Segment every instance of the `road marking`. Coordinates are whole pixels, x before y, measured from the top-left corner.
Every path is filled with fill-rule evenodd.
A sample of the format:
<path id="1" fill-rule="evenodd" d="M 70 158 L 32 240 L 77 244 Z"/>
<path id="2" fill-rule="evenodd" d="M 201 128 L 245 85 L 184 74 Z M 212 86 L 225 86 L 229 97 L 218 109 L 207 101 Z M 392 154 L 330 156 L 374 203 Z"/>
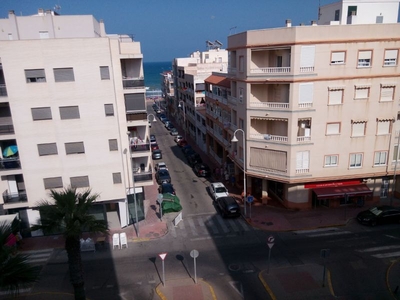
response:
<path id="1" fill-rule="evenodd" d="M 364 249 L 356 250 L 358 252 L 374 252 L 384 250 L 396 249 L 400 248 L 400 245 L 393 245 L 391 246 L 386 246 L 376 247 Z"/>
<path id="2" fill-rule="evenodd" d="M 309 237 L 317 237 L 330 236 L 346 234 L 350 234 L 353 232 L 347 231 L 341 231 L 337 232 L 333 232 L 327 233 L 316 234 L 306 235 Z"/>
<path id="3" fill-rule="evenodd" d="M 245 231 L 249 231 L 250 229 L 250 228 L 247 223 L 241 220 L 239 221 L 238 222 L 243 229 Z"/>
<path id="4" fill-rule="evenodd" d="M 322 228 L 310 230 L 302 230 L 294 231 L 294 233 L 301 234 L 315 233 L 320 232 L 333 231 L 337 231 L 340 229 L 333 227 L 331 228 Z"/>
<path id="5" fill-rule="evenodd" d="M 172 236 L 176 238 L 177 236 L 177 234 L 175 226 L 171 223 L 171 226 L 169 226 L 169 231 L 170 231 Z"/>
<path id="6" fill-rule="evenodd" d="M 244 297 L 243 290 L 243 288 L 242 283 L 241 283 L 237 281 L 230 281 L 229 283 L 234 290 L 239 294 L 243 297 L 242 298 Z"/>
<path id="7" fill-rule="evenodd" d="M 396 257 L 400 256 L 400 252 L 391 252 L 393 253 L 388 253 L 382 254 L 370 255 L 376 258 L 381 258 Z"/>
<path id="8" fill-rule="evenodd" d="M 193 235 L 198 236 L 198 233 L 197 233 L 193 219 L 188 219 L 188 222 L 189 224 Z"/>
<path id="9" fill-rule="evenodd" d="M 208 228 L 205 225 L 205 223 L 202 217 L 199 217 L 197 220 L 202 230 L 202 233 L 207 235 L 208 234 L 209 234 Z"/>
<path id="10" fill-rule="evenodd" d="M 217 216 L 217 220 L 220 225 L 221 226 L 223 231 L 225 232 L 223 233 L 228 233 L 229 231 L 229 230 L 225 224 L 224 220 L 222 218 L 218 217 Z"/>
<path id="11" fill-rule="evenodd" d="M 240 231 L 237 225 L 236 225 L 234 220 L 230 219 L 228 220 L 229 224 L 235 232 L 239 232 Z"/>
<path id="12" fill-rule="evenodd" d="M 205 222 L 205 226 L 206 224 L 207 228 L 211 228 L 212 233 L 215 235 L 219 233 L 218 229 L 214 221 L 213 222 L 213 217 L 208 217 L 206 221 Z"/>

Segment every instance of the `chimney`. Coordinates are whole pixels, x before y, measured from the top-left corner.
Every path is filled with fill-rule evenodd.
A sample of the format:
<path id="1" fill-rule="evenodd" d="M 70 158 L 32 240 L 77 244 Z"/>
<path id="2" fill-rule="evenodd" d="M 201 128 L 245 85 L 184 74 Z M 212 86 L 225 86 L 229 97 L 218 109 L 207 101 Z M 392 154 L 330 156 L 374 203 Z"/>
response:
<path id="1" fill-rule="evenodd" d="M 313 20 L 312 22 L 311 20 L 311 26 L 317 26 L 317 21 Z"/>
<path id="2" fill-rule="evenodd" d="M 41 8 L 39 8 L 38 11 L 38 15 L 42 16 L 43 14 L 44 16 L 44 10 Z"/>
<path id="3" fill-rule="evenodd" d="M 7 13 L 10 15 L 15 15 L 15 14 L 14 10 L 11 10 Z"/>
<path id="4" fill-rule="evenodd" d="M 292 20 L 288 19 L 286 21 L 286 27 L 291 27 L 292 25 L 291 21 Z"/>

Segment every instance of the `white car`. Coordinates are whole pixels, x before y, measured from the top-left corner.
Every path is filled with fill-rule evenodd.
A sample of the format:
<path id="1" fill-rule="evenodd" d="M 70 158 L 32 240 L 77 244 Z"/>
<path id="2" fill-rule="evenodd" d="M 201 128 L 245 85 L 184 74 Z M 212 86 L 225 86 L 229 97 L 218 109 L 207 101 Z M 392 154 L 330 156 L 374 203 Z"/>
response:
<path id="1" fill-rule="evenodd" d="M 219 182 L 214 182 L 216 183 L 211 183 L 210 187 L 210 191 L 212 196 L 214 200 L 216 200 L 221 197 L 225 197 L 229 196 L 229 192 L 227 188 L 225 187 L 223 183 Z"/>
<path id="2" fill-rule="evenodd" d="M 176 137 L 175 135 L 174 141 L 177 143 L 184 138 L 182 137 L 184 136 L 178 135 Z"/>
<path id="3" fill-rule="evenodd" d="M 156 172 L 157 172 L 162 169 L 168 170 L 168 169 L 165 162 L 160 162 L 156 164 L 155 167 Z"/>

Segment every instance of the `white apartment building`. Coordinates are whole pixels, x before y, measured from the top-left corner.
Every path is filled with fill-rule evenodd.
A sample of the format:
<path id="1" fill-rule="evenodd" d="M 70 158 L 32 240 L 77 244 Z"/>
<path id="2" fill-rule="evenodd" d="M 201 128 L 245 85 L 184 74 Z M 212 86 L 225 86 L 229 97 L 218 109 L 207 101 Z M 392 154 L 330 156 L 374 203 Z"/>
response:
<path id="1" fill-rule="evenodd" d="M 194 52 L 188 58 L 177 58 L 172 62 L 175 90 L 175 102 L 170 104 L 169 111 L 177 112 L 185 131 L 184 135 L 189 135 L 204 152 L 206 152 L 206 134 L 205 101 L 205 97 L 204 80 L 213 72 L 227 72 L 228 58 L 228 51 L 218 47 L 202 52 L 198 51 Z"/>
<path id="2" fill-rule="evenodd" d="M 292 26 L 289 20 L 286 27 L 242 32 L 228 37 L 229 64 L 227 77 L 231 80 L 230 93 L 227 98 L 231 109 L 231 127 L 242 129 L 246 138 L 239 132 L 235 135 L 239 141 L 224 149 L 236 164 L 237 184 L 241 184 L 244 166 L 247 177 L 247 191 L 259 199 L 277 198 L 288 208 L 305 209 L 321 205 L 335 207 L 348 203 L 361 203 L 387 197 L 393 187 L 393 175 L 400 170 L 398 164 L 398 137 L 400 70 L 399 66 L 400 24 L 396 23 L 399 1 L 366 1 L 344 0 L 320 9 L 320 23 L 329 25 Z M 243 158 L 243 143 L 246 151 Z"/>
<path id="3" fill-rule="evenodd" d="M 17 16 L 11 10 L 7 19 L 0 19 L 0 91 L 0 131 L 1 177 L 0 186 L 3 196 L 0 200 L 0 206 L 3 214 L 19 213 L 26 226 L 37 223 L 40 213 L 35 208 L 39 200 L 49 199 L 49 189 L 60 189 L 69 185 L 79 188 L 90 188 L 100 196 L 93 210 L 97 217 L 107 219 L 111 228 L 123 227 L 136 219 L 134 193 L 138 202 L 138 220 L 144 217 L 143 208 L 143 186 L 153 185 L 150 148 L 148 140 L 149 132 L 145 101 L 143 61 L 140 44 L 127 35 L 107 35 L 103 21 L 99 22 L 89 15 L 79 15 L 61 16 L 54 12 L 39 9 L 38 15 Z M 19 151 L 13 156 L 10 150 Z"/>

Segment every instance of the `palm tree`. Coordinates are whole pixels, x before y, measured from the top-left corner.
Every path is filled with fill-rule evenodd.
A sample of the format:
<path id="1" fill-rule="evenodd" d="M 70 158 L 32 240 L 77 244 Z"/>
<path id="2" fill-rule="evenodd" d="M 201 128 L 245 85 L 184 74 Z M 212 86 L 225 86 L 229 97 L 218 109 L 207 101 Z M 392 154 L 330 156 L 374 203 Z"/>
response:
<path id="1" fill-rule="evenodd" d="M 83 192 L 77 192 L 75 188 L 69 187 L 60 191 L 50 190 L 50 196 L 53 201 L 42 200 L 38 206 L 40 210 L 41 220 L 41 224 L 32 226 L 32 230 L 42 230 L 46 233 L 62 233 L 65 239 L 65 247 L 68 257 L 69 270 L 71 283 L 74 289 L 75 299 L 86 299 L 84 285 L 83 271 L 80 248 L 80 240 L 84 231 L 92 233 L 103 233 L 108 234 L 108 224 L 103 220 L 96 220 L 94 216 L 89 214 L 89 209 L 92 207 L 93 203 L 99 196 L 98 194 L 91 194 L 90 188 Z"/>
<path id="2" fill-rule="evenodd" d="M 15 253 L 15 248 L 8 246 L 7 243 L 8 238 L 13 234 L 13 226 L 4 222 L 0 224 L 0 289 L 7 292 L 13 296 L 17 296 L 21 288 L 27 287 L 31 284 L 37 281 L 39 274 L 39 268 L 30 265 L 27 260 L 29 256 L 18 253 Z"/>

